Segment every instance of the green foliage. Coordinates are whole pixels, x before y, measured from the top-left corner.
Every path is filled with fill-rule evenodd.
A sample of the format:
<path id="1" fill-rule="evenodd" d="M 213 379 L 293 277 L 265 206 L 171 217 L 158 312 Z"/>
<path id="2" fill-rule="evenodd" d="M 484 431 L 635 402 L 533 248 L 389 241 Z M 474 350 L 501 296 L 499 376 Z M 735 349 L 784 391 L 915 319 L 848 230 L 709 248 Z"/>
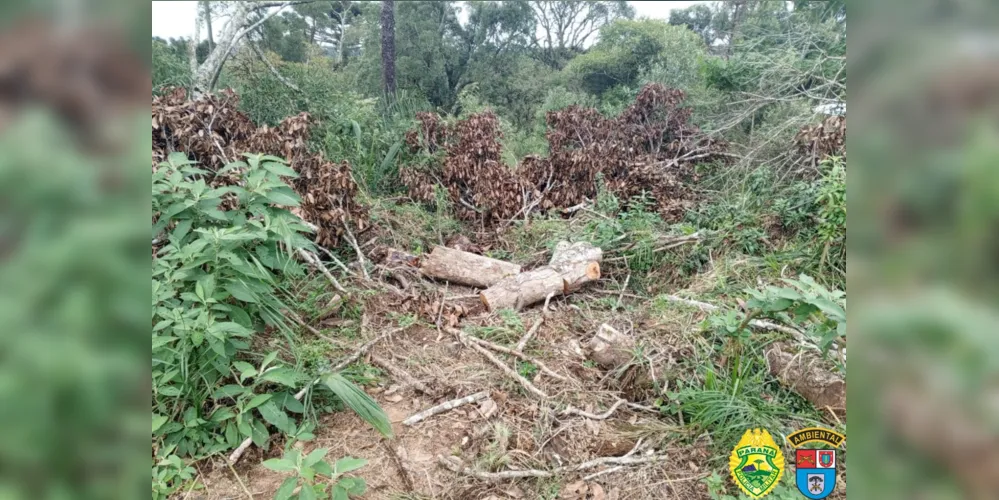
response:
<path id="1" fill-rule="evenodd" d="M 826 172 L 819 184 L 816 202 L 819 206 L 818 223 L 817 227 L 819 243 L 822 247 L 820 270 L 828 266 L 835 272 L 839 272 L 845 279 L 846 259 L 846 178 L 845 163 L 841 157 L 830 157 L 825 160 L 824 165 Z"/>
<path id="2" fill-rule="evenodd" d="M 262 447 L 268 439 L 265 422 L 270 422 L 289 434 L 294 430 L 283 411 L 269 399 L 281 394 L 270 387 L 294 388 L 302 381 L 295 370 L 278 362 L 276 351 L 253 363 L 241 359 L 259 322 L 286 330 L 279 310 L 285 306 L 274 294 L 275 273 L 301 273 L 284 249 L 305 248 L 309 242 L 298 233 L 307 230 L 294 215 L 271 204 L 297 205 L 297 196 L 280 178 L 295 173 L 276 157 L 248 156 L 248 163 L 236 162 L 223 169 L 244 172 L 245 187 L 209 188 L 199 170 L 181 154 L 173 154 L 153 175 L 153 211 L 160 214 L 153 228 L 153 236 L 167 241 L 153 262 L 152 338 L 154 411 L 170 420 L 156 432 L 166 446 L 176 445 L 178 455 L 204 456 L 236 446 L 242 438 L 251 437 Z M 235 209 L 222 211 L 219 206 L 227 195 L 239 202 Z M 206 410 L 204 401 L 213 400 L 213 406 Z"/>
<path id="3" fill-rule="evenodd" d="M 829 290 L 807 275 L 801 275 L 799 280 L 783 279 L 791 287 L 777 287 L 769 286 L 762 290 L 746 290 L 752 299 L 747 302 L 747 307 L 761 316 L 766 316 L 797 327 L 804 332 L 820 349 L 823 355 L 827 355 L 834 342 L 843 347 L 846 337 L 846 305 L 845 292 L 838 290 Z M 840 371 L 845 373 L 845 364 L 837 356 L 835 360 Z"/>
<path id="4" fill-rule="evenodd" d="M 153 237 L 165 242 L 153 261 L 152 286 L 152 364 L 154 449 L 158 448 L 163 470 L 154 469 L 154 479 L 161 476 L 168 489 L 182 476 L 170 455 L 203 457 L 233 448 L 249 436 L 257 446 L 266 447 L 270 436 L 269 425 L 289 436 L 309 435 L 308 423 L 299 427 L 288 413 L 303 415 L 307 408 L 290 394 L 309 380 L 298 368 L 281 360 L 276 350 L 263 355 L 251 352 L 252 338 L 265 327 L 281 332 L 292 347 L 295 340 L 284 322 L 281 309 L 288 307 L 278 298 L 277 278 L 303 274 L 290 252 L 311 247 L 299 218 L 280 206 L 297 206 L 299 197 L 281 178 L 297 175 L 283 160 L 271 156 L 247 155 L 247 161 L 230 163 L 219 172 L 240 175 L 241 185 L 212 188 L 205 183 L 204 172 L 179 153 L 175 153 L 152 174 L 153 211 L 159 215 L 153 226 Z M 368 395 L 336 373 L 322 375 L 325 386 L 383 434 L 392 434 L 386 416 Z"/>
<path id="5" fill-rule="evenodd" d="M 165 500 L 183 488 L 187 482 L 193 479 L 196 473 L 195 468 L 186 464 L 175 454 L 169 452 L 173 450 L 165 450 L 160 454 L 164 457 L 159 459 L 152 468 L 152 499 L 157 500 Z M 153 431 L 156 431 L 157 418 L 154 417 Z"/>
<path id="6" fill-rule="evenodd" d="M 190 70 L 186 54 L 181 53 L 179 47 L 172 46 L 162 39 L 153 37 L 152 42 L 152 89 L 154 95 L 159 94 L 162 89 L 169 86 L 187 87 L 191 81 Z"/>
<path id="7" fill-rule="evenodd" d="M 657 64 L 661 73 L 670 71 L 676 75 L 670 78 L 678 83 L 687 83 L 697 79 L 699 59 L 697 55 L 705 52 L 703 41 L 697 35 L 683 27 L 673 26 L 661 21 L 648 19 L 636 20 L 619 19 L 601 29 L 600 39 L 590 51 L 572 60 L 566 68 L 573 80 L 579 87 L 592 94 L 601 95 L 613 87 L 620 85 L 637 87 L 639 74 Z"/>
<path id="8" fill-rule="evenodd" d="M 353 496 L 363 495 L 367 487 L 364 479 L 343 476 L 367 465 L 367 460 L 350 457 L 344 457 L 336 461 L 332 466 L 324 459 L 328 452 L 328 448 L 318 448 L 307 454 L 294 447 L 290 447 L 281 458 L 265 460 L 262 465 L 276 472 L 290 472 L 295 474 L 284 481 L 275 493 L 274 500 L 299 500 L 322 499 L 345 500 Z M 319 478 L 321 477 L 329 478 L 329 481 Z M 295 488 L 301 489 L 295 494 Z"/>

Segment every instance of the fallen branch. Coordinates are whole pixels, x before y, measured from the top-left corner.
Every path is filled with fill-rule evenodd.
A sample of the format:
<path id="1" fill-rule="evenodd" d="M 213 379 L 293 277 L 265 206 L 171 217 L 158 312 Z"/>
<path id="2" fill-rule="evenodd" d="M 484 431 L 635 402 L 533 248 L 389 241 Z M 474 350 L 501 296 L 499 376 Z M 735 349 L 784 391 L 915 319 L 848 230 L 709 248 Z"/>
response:
<path id="1" fill-rule="evenodd" d="M 584 477 L 582 481 L 589 481 L 599 476 L 608 474 L 622 470 L 624 466 L 618 465 L 589 475 Z M 635 454 L 639 449 L 643 442 L 643 438 L 639 438 L 636 443 L 634 447 L 627 453 L 622 457 L 629 457 Z"/>
<path id="2" fill-rule="evenodd" d="M 465 397 L 448 401 L 418 413 L 410 417 L 403 421 L 403 425 L 410 426 L 414 425 L 425 419 L 435 415 L 449 411 L 462 405 L 479 401 L 489 397 L 489 391 L 483 391 Z"/>
<path id="3" fill-rule="evenodd" d="M 625 399 L 620 399 L 604 413 L 596 414 L 577 409 L 571 406 L 562 412 L 562 415 L 576 415 L 595 420 L 605 420 L 611 416 L 622 404 L 626 403 Z"/>
<path id="4" fill-rule="evenodd" d="M 602 465 L 616 465 L 625 466 L 659 462 L 667 460 L 669 457 L 665 455 L 655 455 L 644 457 L 603 457 L 576 465 L 558 467 L 549 471 L 534 469 L 514 470 L 498 472 L 489 472 L 477 471 L 463 466 L 459 460 L 453 457 L 445 457 L 438 454 L 438 462 L 450 470 L 481 479 L 492 481 L 510 479 L 531 478 L 547 478 L 570 472 L 576 472 L 596 467 Z"/>
<path id="5" fill-rule="evenodd" d="M 518 342 L 515 351 L 522 352 L 526 345 L 539 329 L 544 321 L 544 317 L 542 314 L 535 322 L 525 334 Z"/>
<path id="6" fill-rule="evenodd" d="M 547 367 L 544 363 L 537 359 L 526 355 L 521 351 L 510 349 L 477 337 L 466 334 L 468 339 L 482 346 L 493 350 L 499 352 L 511 355 L 520 359 L 531 363 L 537 366 L 541 372 L 553 378 L 564 381 L 569 380 L 565 377 Z"/>
<path id="7" fill-rule="evenodd" d="M 407 326 L 403 327 L 399 327 L 388 331 L 364 344 L 358 349 L 335 365 L 331 370 L 333 373 L 341 370 L 358 359 L 367 352 L 377 343 L 383 339 L 402 331 L 409 327 Z"/>
<path id="8" fill-rule="evenodd" d="M 460 330 L 448 327 L 446 330 L 457 337 L 461 343 L 477 351 L 505 373 L 516 381 L 528 391 L 544 400 L 549 399 L 548 395 L 539 389 L 530 382 L 508 366 L 483 347 L 471 340 L 467 334 Z"/>
<path id="9" fill-rule="evenodd" d="M 342 293 L 347 294 L 347 291 L 322 263 L 318 257 L 314 254 L 307 252 L 303 249 L 299 249 L 299 253 L 304 260 L 323 273 L 336 289 Z"/>
<path id="10" fill-rule="evenodd" d="M 349 230 L 349 225 L 345 223 L 344 228 L 349 241 L 352 245 L 357 255 L 359 261 L 359 265 L 361 269 L 363 275 L 366 280 L 370 281 L 370 276 L 366 268 L 363 253 L 360 248 L 350 229 Z"/>
<path id="11" fill-rule="evenodd" d="M 434 394 L 426 385 L 412 377 L 409 373 L 385 359 L 373 354 L 370 357 L 373 364 L 384 369 L 393 376 L 403 380 L 406 385 L 410 386 L 424 394 Z"/>

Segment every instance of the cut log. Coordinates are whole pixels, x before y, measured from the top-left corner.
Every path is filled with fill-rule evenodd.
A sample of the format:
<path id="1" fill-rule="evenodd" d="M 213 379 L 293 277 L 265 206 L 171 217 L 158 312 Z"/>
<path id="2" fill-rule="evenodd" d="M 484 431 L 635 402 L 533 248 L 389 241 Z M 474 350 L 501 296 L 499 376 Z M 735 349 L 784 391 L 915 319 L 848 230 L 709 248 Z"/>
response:
<path id="1" fill-rule="evenodd" d="M 769 364 L 770 373 L 774 376 L 784 385 L 790 388 L 812 403 L 818 409 L 829 409 L 833 411 L 846 411 L 846 381 L 836 373 L 812 352 L 802 352 L 795 354 L 784 351 L 790 347 L 777 344 L 765 353 Z"/>
<path id="2" fill-rule="evenodd" d="M 549 265 L 506 278 L 502 280 L 480 293 L 480 298 L 485 306 L 491 311 L 507 308 L 518 310 L 524 307 L 546 299 L 550 294 L 561 295 L 568 294 L 581 288 L 583 284 L 600 279 L 600 269 L 599 262 L 602 257 L 601 249 L 584 242 L 573 243 L 560 242 L 556 247 Z"/>
<path id="3" fill-rule="evenodd" d="M 422 259 L 420 270 L 424 276 L 448 281 L 452 283 L 481 288 L 487 288 L 508 277 L 516 275 L 521 272 L 521 266 L 500 260 L 446 247 L 436 246 L 431 253 Z"/>
<path id="4" fill-rule="evenodd" d="M 588 357 L 604 369 L 614 369 L 632 362 L 635 343 L 633 338 L 604 323 L 600 325 L 595 335 L 587 344 Z"/>

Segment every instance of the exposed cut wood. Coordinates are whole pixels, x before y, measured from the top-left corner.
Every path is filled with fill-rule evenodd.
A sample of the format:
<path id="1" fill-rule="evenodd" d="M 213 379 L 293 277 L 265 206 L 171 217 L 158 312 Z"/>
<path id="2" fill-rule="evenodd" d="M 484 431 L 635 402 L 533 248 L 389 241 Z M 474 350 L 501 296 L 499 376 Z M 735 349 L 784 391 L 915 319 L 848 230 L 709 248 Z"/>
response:
<path id="1" fill-rule="evenodd" d="M 825 363 L 811 352 L 800 351 L 796 354 L 784 351 L 790 347 L 778 344 L 768 350 L 766 354 L 771 374 L 777 378 L 782 384 L 797 392 L 817 408 L 822 409 L 828 408 L 834 411 L 842 412 L 846 410 L 846 381 Z"/>
<path id="2" fill-rule="evenodd" d="M 453 283 L 481 288 L 486 288 L 508 277 L 516 275 L 521 272 L 521 266 L 511 263 L 447 247 L 436 246 L 431 253 L 422 259 L 420 270 L 424 276 L 448 281 Z"/>
<path id="3" fill-rule="evenodd" d="M 480 295 L 483 304 L 491 311 L 507 308 L 518 310 L 525 306 L 544 300 L 553 294 L 558 295 L 570 293 L 579 289 L 586 283 L 598 280 L 600 276 L 599 262 L 602 257 L 601 249 L 584 242 L 573 243 L 560 242 L 556 247 L 549 265 L 506 278 L 485 290 Z"/>
<path id="4" fill-rule="evenodd" d="M 588 357 L 594 361 L 603 368 L 608 369 L 617 368 L 625 365 L 632 361 L 635 343 L 633 338 L 606 324 L 601 324 L 593 338 L 587 344 Z"/>

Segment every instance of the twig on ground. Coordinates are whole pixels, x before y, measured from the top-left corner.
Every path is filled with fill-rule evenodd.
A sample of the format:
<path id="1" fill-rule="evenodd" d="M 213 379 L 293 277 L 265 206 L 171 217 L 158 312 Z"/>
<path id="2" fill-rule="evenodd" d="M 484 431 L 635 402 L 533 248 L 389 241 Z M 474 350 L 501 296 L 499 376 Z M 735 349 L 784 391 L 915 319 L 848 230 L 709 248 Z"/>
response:
<path id="1" fill-rule="evenodd" d="M 518 342 L 516 345 L 516 351 L 521 352 L 523 351 L 527 344 L 539 329 L 544 321 L 544 316 L 539 317 L 525 334 Z"/>
<path id="2" fill-rule="evenodd" d="M 621 405 L 627 402 L 625 399 L 620 399 L 605 412 L 600 414 L 595 414 L 577 409 L 571 406 L 562 412 L 562 415 L 576 415 L 595 420 L 605 420 L 611 416 Z"/>
<path id="3" fill-rule="evenodd" d="M 463 300 L 475 298 L 479 298 L 480 294 L 476 293 L 476 294 L 461 295 L 457 296 L 447 297 L 443 300 L 449 301 L 458 300 Z"/>
<path id="4" fill-rule="evenodd" d="M 565 376 L 561 375 L 547 367 L 543 362 L 535 358 L 525 355 L 522 351 L 510 349 L 480 338 L 466 334 L 468 339 L 483 346 L 495 351 L 511 355 L 520 359 L 531 363 L 537 366 L 541 372 L 553 378 L 564 381 L 568 380 Z"/>
<path id="5" fill-rule="evenodd" d="M 231 472 L 235 476 L 236 480 L 248 498 L 252 500 L 254 497 L 245 484 L 242 479 L 234 468 L 231 462 L 227 462 L 228 467 Z"/>
<path id="6" fill-rule="evenodd" d="M 549 399 L 548 395 L 539 389 L 530 382 L 508 366 L 502 361 L 476 342 L 470 340 L 468 335 L 462 331 L 458 329 L 447 327 L 447 331 L 458 337 L 459 341 L 463 344 L 477 351 L 505 373 L 516 381 L 528 391 L 544 400 Z"/>
<path id="7" fill-rule="evenodd" d="M 347 291 L 322 263 L 318 257 L 314 254 L 307 252 L 303 249 L 299 249 L 299 253 L 304 260 L 323 273 L 336 289 L 342 293 L 347 294 Z"/>
<path id="8" fill-rule="evenodd" d="M 409 327 L 405 326 L 392 329 L 367 342 L 349 356 L 338 362 L 331 370 L 333 373 L 341 370 L 358 359 L 372 348 L 375 344 L 384 339 L 402 331 Z"/>
<path id="9" fill-rule="evenodd" d="M 411 426 L 430 417 L 453 409 L 466 404 L 480 401 L 489 397 L 489 391 L 482 391 L 462 398 L 454 399 L 430 408 L 413 415 L 403 421 L 403 425 Z"/>
<path id="10" fill-rule="evenodd" d="M 329 250 L 324 247 L 316 245 L 317 247 L 329 257 L 339 267 L 346 273 L 351 276 L 356 276 L 355 272 L 351 270 L 338 258 Z"/>
<path id="11" fill-rule="evenodd" d="M 549 309 L 549 304 L 550 300 L 554 297 L 555 293 L 554 292 L 550 293 L 549 293 L 545 300 L 542 310 L 542 314 L 547 314 Z"/>
<path id="12" fill-rule="evenodd" d="M 327 341 L 332 345 L 339 348 L 345 347 L 342 343 L 326 335 L 322 334 L 319 330 L 304 322 L 298 315 L 291 311 L 286 311 L 288 317 L 293 320 L 293 322 L 306 329 L 311 333 L 316 336 Z"/>
<path id="13" fill-rule="evenodd" d="M 438 462 L 453 471 L 481 479 L 493 481 L 498 480 L 527 478 L 531 477 L 540 478 L 546 478 L 569 472 L 576 472 L 596 467 L 602 465 L 636 465 L 664 461 L 668 459 L 668 455 L 653 455 L 645 457 L 603 457 L 579 464 L 555 468 L 549 471 L 534 469 L 514 470 L 498 472 L 489 472 L 477 471 L 463 466 L 457 458 L 438 455 Z"/>
<path id="14" fill-rule="evenodd" d="M 414 491 L 414 486 L 410 478 L 408 473 L 404 467 L 401 460 L 395 450 L 385 439 L 381 442 L 386 452 L 392 459 L 392 461 L 396 468 L 398 473 L 403 481 L 405 488 L 410 492 Z"/>
<path id="15" fill-rule="evenodd" d="M 621 302 L 626 291 L 631 277 L 631 273 L 629 272 L 623 285 L 622 286 L 621 290 L 614 307 L 613 310 L 617 310 L 621 306 Z M 625 260 L 626 265 L 627 267 L 627 260 Z"/>
<path id="16" fill-rule="evenodd" d="M 584 477 L 582 481 L 589 481 L 593 479 L 602 475 L 608 474 L 622 470 L 624 466 L 618 465 L 605 470 L 594 473 Z M 622 456 L 624 458 L 630 457 L 636 453 L 639 449 L 643 442 L 643 438 L 639 438 L 633 448 L 629 452 Z"/>
<path id="17" fill-rule="evenodd" d="M 370 281 L 370 276 L 367 271 L 364 258 L 363 253 L 360 248 L 349 227 L 349 224 L 344 223 L 345 232 L 348 237 L 348 241 L 351 243 L 354 248 L 358 258 L 360 267 L 362 272 L 365 279 Z"/>
<path id="18" fill-rule="evenodd" d="M 393 376 L 400 379 L 408 385 L 425 394 L 434 394 L 426 385 L 412 377 L 409 373 L 385 359 L 373 354 L 370 357 L 373 364 L 384 369 Z"/>

